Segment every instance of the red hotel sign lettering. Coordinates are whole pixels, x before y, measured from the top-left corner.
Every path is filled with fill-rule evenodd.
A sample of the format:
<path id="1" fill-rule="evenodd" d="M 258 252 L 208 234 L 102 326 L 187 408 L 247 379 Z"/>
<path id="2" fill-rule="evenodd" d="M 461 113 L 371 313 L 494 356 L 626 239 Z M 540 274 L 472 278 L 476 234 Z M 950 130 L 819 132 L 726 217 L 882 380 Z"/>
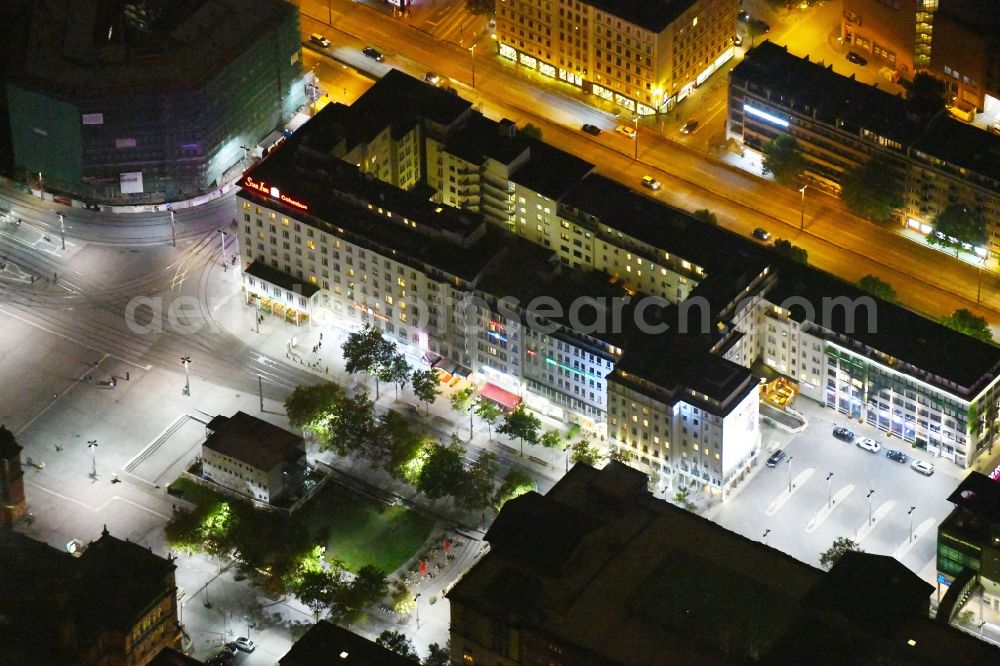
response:
<path id="1" fill-rule="evenodd" d="M 289 205 L 304 211 L 309 210 L 307 205 L 281 192 L 277 187 L 269 186 L 264 182 L 260 181 L 256 181 L 250 177 L 246 177 L 243 182 L 245 187 L 255 190 L 278 200 Z"/>

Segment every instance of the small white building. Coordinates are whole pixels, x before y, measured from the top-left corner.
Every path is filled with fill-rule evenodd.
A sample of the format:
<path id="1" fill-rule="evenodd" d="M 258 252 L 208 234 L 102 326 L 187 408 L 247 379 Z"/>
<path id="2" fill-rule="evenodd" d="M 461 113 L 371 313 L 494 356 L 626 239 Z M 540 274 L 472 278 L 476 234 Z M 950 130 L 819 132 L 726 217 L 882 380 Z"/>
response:
<path id="1" fill-rule="evenodd" d="M 257 500 L 270 503 L 285 494 L 289 476 L 294 475 L 304 461 L 305 447 L 302 437 L 240 411 L 231 417 L 217 416 L 206 425 L 209 434 L 202 448 L 202 472 L 205 477 L 229 489 Z"/>

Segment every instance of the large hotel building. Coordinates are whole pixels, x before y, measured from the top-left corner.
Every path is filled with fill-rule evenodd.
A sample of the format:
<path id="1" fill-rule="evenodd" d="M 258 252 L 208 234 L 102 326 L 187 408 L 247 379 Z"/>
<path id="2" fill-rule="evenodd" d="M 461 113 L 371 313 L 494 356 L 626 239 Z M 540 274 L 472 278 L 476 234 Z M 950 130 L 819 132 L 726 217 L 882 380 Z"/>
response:
<path id="1" fill-rule="evenodd" d="M 512 122 L 487 120 L 465 100 L 393 70 L 350 107 L 333 103 L 245 176 L 239 198 L 246 301 L 300 322 L 309 317 L 334 317 L 349 328 L 376 322 L 412 358 L 452 368 L 484 387 L 493 385 L 535 409 L 606 434 L 609 445 L 644 470 L 725 492 L 739 482 L 760 452 L 759 383 L 764 365 L 796 385 L 801 395 L 894 435 L 964 468 L 996 441 L 1000 351 L 892 304 L 875 301 L 852 286 L 641 195 L 597 173 L 592 165 L 518 132 Z"/>
<path id="2" fill-rule="evenodd" d="M 496 37 L 500 55 L 549 77 L 569 83 L 642 115 L 667 111 L 689 94 L 733 55 L 738 0 L 496 0 Z"/>

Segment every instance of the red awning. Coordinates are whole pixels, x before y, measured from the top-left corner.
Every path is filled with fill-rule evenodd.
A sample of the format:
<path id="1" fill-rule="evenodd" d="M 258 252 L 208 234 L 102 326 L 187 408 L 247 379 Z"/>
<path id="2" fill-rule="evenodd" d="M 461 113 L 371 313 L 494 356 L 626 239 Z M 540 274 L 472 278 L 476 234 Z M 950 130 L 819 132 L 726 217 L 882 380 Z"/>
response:
<path id="1" fill-rule="evenodd" d="M 496 403 L 503 408 L 512 411 L 521 403 L 522 399 L 517 395 L 490 383 L 486 383 L 479 392 L 479 395 Z"/>

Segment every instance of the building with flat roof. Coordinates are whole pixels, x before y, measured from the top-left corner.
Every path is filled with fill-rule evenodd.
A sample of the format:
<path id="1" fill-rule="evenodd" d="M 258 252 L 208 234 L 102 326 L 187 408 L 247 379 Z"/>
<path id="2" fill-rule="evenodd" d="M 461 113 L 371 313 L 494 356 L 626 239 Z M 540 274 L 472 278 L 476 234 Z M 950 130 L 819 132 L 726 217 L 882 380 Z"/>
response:
<path id="1" fill-rule="evenodd" d="M 881 663 L 948 664 L 959 648 L 970 663 L 996 658 L 997 650 L 953 629 L 939 628 L 928 617 L 932 587 L 890 557 L 855 552 L 846 554 L 828 573 L 802 563 L 772 548 L 729 531 L 704 518 L 654 497 L 648 490 L 645 474 L 613 461 L 601 471 L 578 463 L 544 495 L 532 492 L 507 502 L 485 536 L 490 550 L 449 590 L 452 662 L 467 664 L 684 664 L 793 663 L 848 664 Z"/>
<path id="2" fill-rule="evenodd" d="M 107 3 L 96 0 L 60 0 L 31 4 L 30 17 L 6 81 L 6 98 L 15 172 L 36 188 L 77 196 L 92 202 L 142 203 L 168 201 L 205 192 L 220 184 L 225 172 L 246 157 L 243 146 L 255 146 L 260 139 L 289 120 L 306 99 L 300 60 L 301 41 L 297 7 L 279 0 L 178 0 L 169 3 L 155 2 Z"/>
<path id="3" fill-rule="evenodd" d="M 315 623 L 301 638 L 296 641 L 289 651 L 276 662 L 280 666 L 324 666 L 331 663 L 342 664 L 349 666 L 413 666 L 414 662 L 376 643 L 326 620 Z"/>
<path id="4" fill-rule="evenodd" d="M 228 489 L 262 502 L 269 503 L 285 496 L 291 488 L 289 478 L 298 476 L 295 472 L 304 464 L 305 452 L 304 440 L 299 436 L 239 410 L 233 417 L 216 416 L 207 425 L 208 436 L 202 446 L 202 475 Z"/>
<path id="5" fill-rule="evenodd" d="M 571 84 L 640 115 L 648 115 L 670 110 L 735 54 L 734 39 L 738 0 L 496 0 L 496 21 L 495 36 L 501 56 L 546 76 Z"/>
<path id="6" fill-rule="evenodd" d="M 105 528 L 98 540 L 90 542 L 81 555 L 76 557 L 14 532 L 0 529 L 0 611 L 0 663 L 25 664 L 144 665 L 150 663 L 161 650 L 179 645 L 181 636 L 177 613 L 177 589 L 175 584 L 173 559 L 160 557 L 146 547 L 112 537 Z"/>

